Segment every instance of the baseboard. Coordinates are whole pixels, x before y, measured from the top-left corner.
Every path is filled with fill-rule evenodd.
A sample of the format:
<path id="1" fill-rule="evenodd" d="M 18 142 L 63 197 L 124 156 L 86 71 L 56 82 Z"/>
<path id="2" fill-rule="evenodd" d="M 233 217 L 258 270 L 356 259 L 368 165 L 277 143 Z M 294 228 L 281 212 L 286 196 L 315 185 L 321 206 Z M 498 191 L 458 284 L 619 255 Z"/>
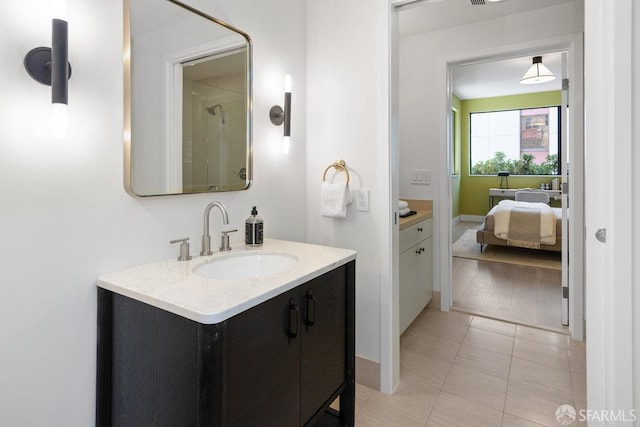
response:
<path id="1" fill-rule="evenodd" d="M 375 390 L 380 390 L 380 363 L 356 356 L 356 382 L 360 384 Z"/>
<path id="2" fill-rule="evenodd" d="M 484 222 L 485 218 L 485 216 L 479 215 L 460 215 L 461 221 L 470 222 L 475 222 L 480 223 Z"/>
<path id="3" fill-rule="evenodd" d="M 454 226 L 460 223 L 461 222 L 461 218 L 460 216 L 456 216 L 456 217 L 452 219 L 452 225 Z"/>
<path id="4" fill-rule="evenodd" d="M 427 305 L 428 309 L 439 310 L 441 309 L 441 292 L 439 291 L 433 291 L 432 294 L 432 298 L 431 300 Z"/>

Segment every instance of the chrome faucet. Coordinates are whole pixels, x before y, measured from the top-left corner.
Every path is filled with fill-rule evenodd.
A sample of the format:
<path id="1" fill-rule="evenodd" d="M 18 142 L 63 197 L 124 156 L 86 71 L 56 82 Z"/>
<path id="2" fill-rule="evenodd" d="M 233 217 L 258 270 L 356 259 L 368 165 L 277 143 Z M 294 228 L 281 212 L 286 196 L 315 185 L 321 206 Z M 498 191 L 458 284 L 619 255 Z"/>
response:
<path id="1" fill-rule="evenodd" d="M 209 230 L 209 218 L 211 209 L 215 206 L 219 208 L 222 214 L 223 221 L 223 225 L 227 225 L 229 224 L 227 211 L 223 204 L 217 201 L 212 201 L 206 207 L 204 213 L 202 244 L 202 249 L 200 253 L 201 256 L 212 255 Z M 229 245 L 228 233 L 233 232 L 238 230 L 222 231 L 222 243 L 220 249 L 222 251 L 226 251 L 231 249 Z"/>

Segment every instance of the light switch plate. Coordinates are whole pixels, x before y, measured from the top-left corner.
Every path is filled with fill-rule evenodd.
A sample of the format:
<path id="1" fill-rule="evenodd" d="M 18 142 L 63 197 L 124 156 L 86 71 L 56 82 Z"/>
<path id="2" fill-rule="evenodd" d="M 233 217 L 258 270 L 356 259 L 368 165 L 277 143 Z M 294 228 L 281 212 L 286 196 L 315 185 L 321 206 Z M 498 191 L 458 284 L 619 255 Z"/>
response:
<path id="1" fill-rule="evenodd" d="M 412 184 L 416 184 L 429 185 L 430 183 L 430 171 L 422 169 L 415 169 L 411 170 L 411 179 L 410 183 Z"/>

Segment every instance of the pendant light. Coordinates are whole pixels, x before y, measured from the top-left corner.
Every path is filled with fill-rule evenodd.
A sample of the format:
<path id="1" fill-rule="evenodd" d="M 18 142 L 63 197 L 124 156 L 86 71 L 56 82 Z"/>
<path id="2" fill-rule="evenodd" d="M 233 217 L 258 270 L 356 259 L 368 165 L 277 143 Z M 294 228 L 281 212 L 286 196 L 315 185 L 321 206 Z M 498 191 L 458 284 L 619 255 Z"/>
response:
<path id="1" fill-rule="evenodd" d="M 533 59 L 533 64 L 520 80 L 520 84 L 534 84 L 548 82 L 554 80 L 555 76 L 547 67 L 542 64 L 542 56 L 534 56 Z"/>

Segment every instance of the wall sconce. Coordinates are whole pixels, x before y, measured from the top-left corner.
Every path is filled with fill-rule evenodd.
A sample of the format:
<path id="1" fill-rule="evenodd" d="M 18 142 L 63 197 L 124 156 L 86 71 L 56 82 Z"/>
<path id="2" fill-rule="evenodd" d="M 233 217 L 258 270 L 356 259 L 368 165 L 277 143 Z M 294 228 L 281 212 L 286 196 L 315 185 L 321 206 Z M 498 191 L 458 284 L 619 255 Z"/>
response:
<path id="1" fill-rule="evenodd" d="M 62 138 L 66 135 L 67 122 L 68 82 L 71 75 L 71 66 L 68 62 L 68 25 L 66 20 L 61 18 L 66 18 L 66 0 L 53 0 L 52 5 L 52 47 L 37 47 L 28 52 L 24 59 L 24 65 L 29 75 L 38 82 L 52 87 L 52 130 L 55 137 Z"/>
<path id="2" fill-rule="evenodd" d="M 285 88 L 284 109 L 278 105 L 273 106 L 270 110 L 270 119 L 273 124 L 277 126 L 284 124 L 284 133 L 282 146 L 283 154 L 288 154 L 290 147 L 290 135 L 291 113 L 291 88 L 292 84 L 290 75 L 285 75 Z"/>

